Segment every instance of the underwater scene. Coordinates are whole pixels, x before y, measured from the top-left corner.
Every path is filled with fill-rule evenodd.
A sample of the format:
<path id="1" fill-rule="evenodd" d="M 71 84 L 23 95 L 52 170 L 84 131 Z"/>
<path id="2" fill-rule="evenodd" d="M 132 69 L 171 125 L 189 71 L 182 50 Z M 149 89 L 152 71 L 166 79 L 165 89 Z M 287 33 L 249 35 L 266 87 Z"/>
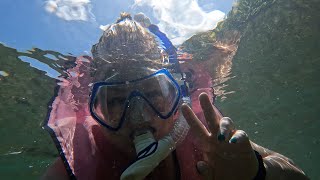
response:
<path id="1" fill-rule="evenodd" d="M 179 117 L 185 112 L 180 112 L 180 101 L 191 100 L 190 106 L 198 117 L 204 117 L 197 98 L 201 90 L 209 94 L 210 101 L 217 107 L 214 113 L 232 118 L 233 131 L 244 130 L 250 140 L 264 147 L 290 158 L 286 160 L 299 168 L 311 179 L 320 179 L 318 163 L 320 159 L 320 138 L 318 127 L 320 128 L 320 49 L 320 0 L 186 0 L 182 1 L 166 0 L 125 0 L 121 1 L 99 0 L 47 0 L 19 1 L 1 0 L 0 5 L 1 24 L 0 37 L 0 179 L 49 179 L 44 176 L 51 167 L 59 161 L 64 172 L 72 179 L 100 179 L 107 172 L 110 179 L 119 179 L 124 170 L 138 161 L 152 154 L 152 148 L 161 147 L 160 139 L 164 136 L 158 126 L 168 129 L 167 133 L 173 140 L 174 148 L 169 148 L 169 157 L 175 159 L 178 170 L 172 174 L 183 174 L 176 179 L 198 179 L 196 174 L 186 173 L 191 166 L 195 170 L 198 154 L 190 155 L 200 147 L 190 138 L 195 131 L 187 118 L 181 122 L 177 120 L 168 125 L 170 117 Z M 140 108 L 132 108 L 135 103 L 144 102 L 157 117 L 151 127 L 144 122 L 130 126 L 131 118 L 136 116 L 144 121 L 149 118 L 149 114 L 132 113 L 131 111 L 144 111 Z M 138 135 L 134 142 L 138 141 L 141 134 L 147 134 L 157 140 L 147 147 L 151 152 L 138 152 L 139 146 L 123 137 L 129 131 L 130 137 Z M 152 177 L 172 179 L 169 175 L 164 176 L 160 170 L 172 165 L 165 160 L 166 155 L 145 175 L 135 179 L 157 179 Z M 154 94 L 148 95 L 149 91 L 153 93 L 160 89 L 164 97 L 159 106 Z M 112 132 L 108 137 L 124 144 L 118 146 L 104 140 L 105 132 Z M 123 149 L 130 155 L 122 157 L 122 151 L 114 152 L 113 145 L 117 149 Z M 123 99 L 116 101 L 107 99 L 112 95 L 122 99 L 121 93 L 125 94 Z M 146 126 L 151 130 L 147 133 L 141 133 L 140 129 Z M 129 26 L 130 30 L 121 33 L 122 26 Z M 209 121 L 202 127 L 213 128 Z M 117 103 L 120 107 L 119 113 L 117 107 L 110 107 Z M 105 98 L 107 102 L 103 104 L 99 98 Z M 136 68 L 137 64 L 147 71 Z M 138 126 L 139 131 L 130 131 Z M 156 80 L 160 84 L 153 84 L 152 80 Z M 109 112 L 101 112 L 107 107 Z M 203 153 L 209 151 L 204 146 Z M 137 152 L 128 149 L 135 147 Z M 159 167 L 159 171 L 152 170 Z M 121 74 L 117 70 L 125 72 Z"/>

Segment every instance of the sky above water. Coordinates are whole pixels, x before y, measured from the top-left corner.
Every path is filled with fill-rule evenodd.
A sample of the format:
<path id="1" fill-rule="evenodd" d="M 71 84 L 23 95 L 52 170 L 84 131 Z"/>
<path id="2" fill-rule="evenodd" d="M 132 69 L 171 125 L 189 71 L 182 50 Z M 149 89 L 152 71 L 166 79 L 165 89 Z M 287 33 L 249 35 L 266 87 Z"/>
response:
<path id="1" fill-rule="evenodd" d="M 0 21 L 0 42 L 7 46 L 15 48 L 21 51 L 29 50 L 35 47 L 45 50 L 50 50 L 77 55 L 90 54 L 91 46 L 97 42 L 102 33 L 102 27 L 112 23 L 119 17 L 120 12 L 127 12 L 134 14 L 141 12 L 150 18 L 153 23 L 158 25 L 162 31 L 166 33 L 175 44 L 179 44 L 196 33 L 212 29 L 216 26 L 217 22 L 221 21 L 231 9 L 233 0 L 152 0 L 51 0 L 47 1 L 41 0 L 0 0 L 0 16 L 2 17 Z"/>

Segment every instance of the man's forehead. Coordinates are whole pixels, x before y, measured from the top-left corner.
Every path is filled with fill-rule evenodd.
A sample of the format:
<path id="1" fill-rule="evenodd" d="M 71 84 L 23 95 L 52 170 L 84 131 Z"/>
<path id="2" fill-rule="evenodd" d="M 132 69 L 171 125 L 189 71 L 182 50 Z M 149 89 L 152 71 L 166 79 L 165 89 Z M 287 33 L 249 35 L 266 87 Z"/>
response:
<path id="1" fill-rule="evenodd" d="M 152 74 L 156 72 L 156 70 L 155 69 L 147 68 L 123 68 L 121 69 L 114 69 L 113 68 L 112 73 L 108 73 L 108 75 L 105 79 L 104 81 L 109 82 L 121 82 L 130 81 L 142 78 Z"/>
<path id="2" fill-rule="evenodd" d="M 149 79 L 145 79 L 141 81 L 133 82 L 126 84 L 128 83 L 121 84 L 123 85 L 112 87 L 114 88 L 108 88 L 108 93 L 114 94 L 118 94 L 118 95 L 122 94 L 126 94 L 131 92 L 135 90 L 143 91 L 145 92 L 149 92 L 161 89 L 161 85 L 158 78 L 151 78 Z M 122 82 L 124 82 L 123 80 Z"/>

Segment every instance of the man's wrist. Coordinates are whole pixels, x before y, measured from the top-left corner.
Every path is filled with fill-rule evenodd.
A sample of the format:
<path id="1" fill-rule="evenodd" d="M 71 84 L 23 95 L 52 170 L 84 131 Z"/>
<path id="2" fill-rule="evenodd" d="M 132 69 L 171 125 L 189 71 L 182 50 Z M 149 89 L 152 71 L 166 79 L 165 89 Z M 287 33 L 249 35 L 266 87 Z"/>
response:
<path id="1" fill-rule="evenodd" d="M 254 176 L 254 180 L 265 180 L 266 178 L 266 166 L 264 162 L 263 163 L 263 159 L 262 157 L 258 152 L 254 150 L 256 157 L 258 161 L 258 171 L 255 177 Z"/>

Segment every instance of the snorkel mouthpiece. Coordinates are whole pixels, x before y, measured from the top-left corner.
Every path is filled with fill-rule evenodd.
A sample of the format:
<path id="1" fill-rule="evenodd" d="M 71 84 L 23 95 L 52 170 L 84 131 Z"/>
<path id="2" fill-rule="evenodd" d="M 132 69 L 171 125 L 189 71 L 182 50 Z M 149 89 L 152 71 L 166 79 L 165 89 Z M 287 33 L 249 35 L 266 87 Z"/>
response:
<path id="1" fill-rule="evenodd" d="M 134 142 L 136 150 L 137 156 L 137 160 L 126 169 L 122 174 L 120 180 L 141 180 L 143 179 L 158 166 L 160 162 L 166 158 L 175 148 L 175 144 L 173 140 L 170 136 L 166 136 L 162 139 L 157 142 L 154 138 L 152 133 L 149 130 L 145 133 L 134 137 Z"/>
<path id="2" fill-rule="evenodd" d="M 150 129 L 139 129 L 134 132 L 134 138 L 133 142 L 135 146 L 137 156 L 136 161 L 132 164 L 123 172 L 121 176 L 121 180 L 140 180 L 145 178 L 149 173 L 153 171 L 154 168 L 158 166 L 159 163 L 169 155 L 171 151 L 175 149 L 175 143 L 172 138 L 168 135 L 163 138 L 157 142 L 154 137 Z M 150 117 L 148 113 L 144 112 L 143 105 L 143 101 L 141 97 L 135 97 L 130 101 L 130 106 L 129 117 L 130 122 L 134 125 L 140 125 L 141 123 L 149 121 Z"/>
<path id="3" fill-rule="evenodd" d="M 181 112 L 179 117 L 176 121 L 172 130 L 165 136 L 157 142 L 154 137 L 152 133 L 149 129 L 142 130 L 140 129 L 134 133 L 134 141 L 137 157 L 136 161 L 127 168 L 122 174 L 120 178 L 122 180 L 142 180 L 158 166 L 160 162 L 166 158 L 171 152 L 175 150 L 177 144 L 180 144 L 185 138 L 189 130 L 189 126 L 186 121 Z M 131 120 L 137 123 L 146 121 L 150 120 L 150 116 L 146 113 L 144 115 L 142 102 L 142 98 L 138 101 L 133 101 L 134 106 L 133 108 L 134 112 Z M 182 98 L 183 102 L 190 104 L 190 102 Z M 139 105 L 134 103 L 138 103 L 139 101 Z M 141 119 L 134 119 L 139 118 Z"/>

